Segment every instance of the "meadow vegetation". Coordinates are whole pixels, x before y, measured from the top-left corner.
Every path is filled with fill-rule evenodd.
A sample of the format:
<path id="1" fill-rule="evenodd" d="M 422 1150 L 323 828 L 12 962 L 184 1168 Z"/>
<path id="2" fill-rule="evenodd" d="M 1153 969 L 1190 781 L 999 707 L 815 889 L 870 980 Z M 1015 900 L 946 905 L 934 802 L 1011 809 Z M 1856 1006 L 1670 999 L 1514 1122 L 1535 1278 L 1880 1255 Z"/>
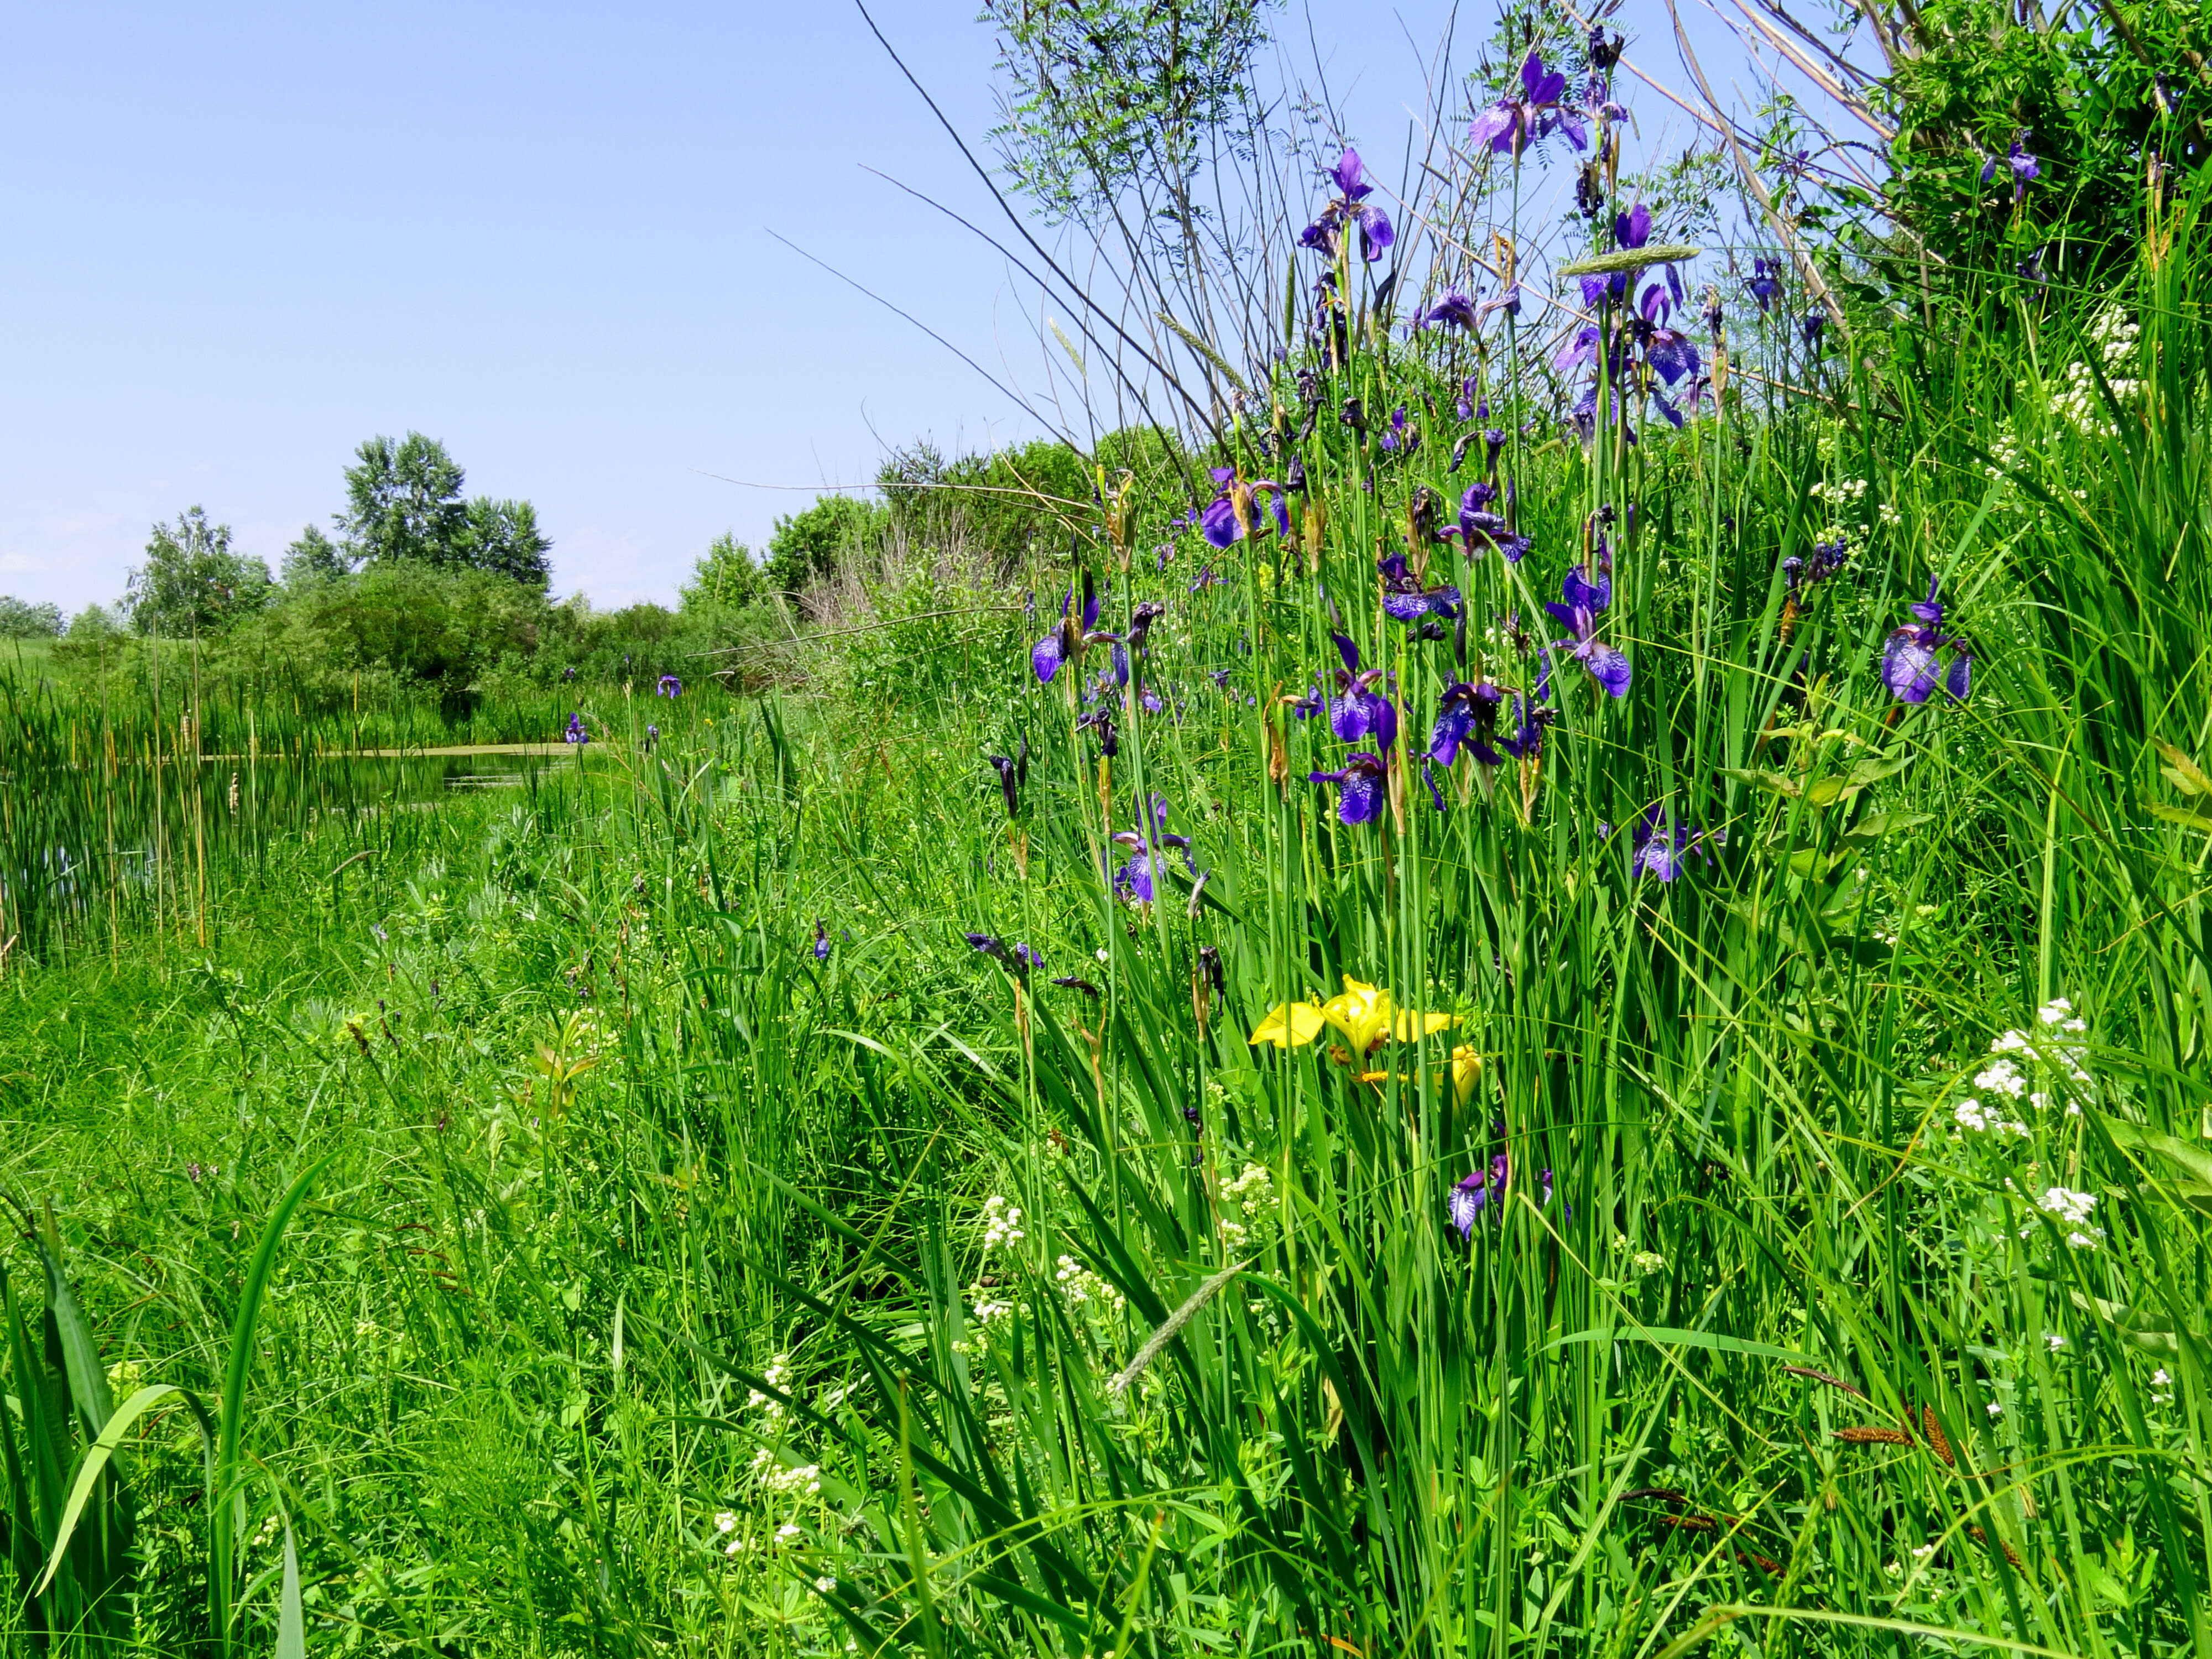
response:
<path id="1" fill-rule="evenodd" d="M 785 520 L 766 560 L 718 542 L 674 610 L 596 615 L 498 572 L 403 556 L 307 577 L 185 638 L 86 626 L 0 663 L 0 1177 L 7 1639 L 20 1651 L 933 1655 L 2212 1654 L 2211 1091 L 2212 386 L 2201 15 L 2130 7 L 2149 106 L 2124 166 L 2087 142 L 2038 151 L 2016 107 L 1924 90 L 2030 72 L 2046 112 L 2118 95 L 2129 37 L 2082 24 L 2023 43 L 1965 5 L 1875 21 L 1921 46 L 1853 93 L 1898 137 L 1879 198 L 1781 117 L 1730 221 L 1668 204 L 1713 158 L 1629 157 L 1620 41 L 1516 13 L 1402 198 L 1330 145 L 1249 331 L 1175 326 L 1193 419 L 979 458 L 896 455 L 876 501 L 832 497 Z M 1030 153 L 1014 178 L 1073 224 L 1166 156 L 1184 234 L 1205 240 L 1175 122 L 1235 125 L 1218 85 L 1175 81 L 1116 149 Z M 1160 11 L 1103 6 L 1094 116 Z M 1060 78 L 1021 70 L 1007 145 L 1048 129 Z M 1521 203 L 1548 168 L 1578 191 L 1565 227 Z M 439 758 L 424 748 L 472 739 L 550 752 Z M 1009 9 L 1009 50 L 1059 61 Z"/>

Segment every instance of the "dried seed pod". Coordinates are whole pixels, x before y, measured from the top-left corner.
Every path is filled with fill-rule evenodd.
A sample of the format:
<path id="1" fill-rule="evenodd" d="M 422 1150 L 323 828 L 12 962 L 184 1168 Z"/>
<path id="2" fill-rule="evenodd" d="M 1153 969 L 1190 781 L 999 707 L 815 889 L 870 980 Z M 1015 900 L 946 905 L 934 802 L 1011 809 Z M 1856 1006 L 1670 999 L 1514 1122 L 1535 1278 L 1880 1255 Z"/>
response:
<path id="1" fill-rule="evenodd" d="M 1902 1430 L 1876 1425 L 1855 1425 L 1835 1430 L 1835 1439 L 1851 1444 L 1881 1444 L 1909 1446 L 1913 1443 L 1911 1436 Z"/>
<path id="2" fill-rule="evenodd" d="M 1677 1529 L 1702 1534 L 1710 1534 L 1717 1529 L 1717 1522 L 1711 1517 L 1699 1515 L 1677 1516 L 1669 1515 L 1659 1517 L 1662 1523 Z"/>
<path id="3" fill-rule="evenodd" d="M 2016 1568 L 2025 1567 L 2022 1558 L 2012 1545 L 2001 1538 L 1999 1541 L 1999 1547 L 2008 1561 Z M 1977 1525 L 1967 1528 L 1970 1537 L 1978 1543 L 1987 1544 L 1987 1534 L 1982 1527 Z"/>
<path id="4" fill-rule="evenodd" d="M 1925 1437 L 1929 1447 L 1948 1468 L 1956 1468 L 1955 1456 L 1942 1431 L 1931 1405 L 1923 1404 L 1922 1421 Z"/>

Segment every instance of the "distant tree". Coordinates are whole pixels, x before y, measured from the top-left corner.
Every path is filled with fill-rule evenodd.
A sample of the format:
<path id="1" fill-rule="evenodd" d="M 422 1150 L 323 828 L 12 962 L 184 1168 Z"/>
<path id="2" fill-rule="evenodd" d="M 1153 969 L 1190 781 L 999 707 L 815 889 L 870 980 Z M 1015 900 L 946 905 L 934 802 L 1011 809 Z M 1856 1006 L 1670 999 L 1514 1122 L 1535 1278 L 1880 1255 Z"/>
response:
<path id="1" fill-rule="evenodd" d="M 455 562 L 501 574 L 529 586 L 543 588 L 550 582 L 549 554 L 552 543 L 540 532 L 531 502 L 477 497 L 468 502 L 465 531 Z"/>
<path id="2" fill-rule="evenodd" d="M 467 562 L 461 555 L 469 531 L 469 507 L 462 497 L 465 473 L 440 442 L 412 431 L 398 442 L 381 435 L 365 441 L 356 451 L 356 464 L 344 471 L 349 505 L 337 521 L 356 557 L 366 562 L 412 559 L 436 566 Z"/>
<path id="3" fill-rule="evenodd" d="M 888 510 L 879 505 L 842 495 L 823 495 L 798 514 L 777 518 L 771 537 L 764 574 L 770 588 L 793 593 L 830 573 L 878 538 L 888 523 Z"/>
<path id="4" fill-rule="evenodd" d="M 264 562 L 233 552 L 229 526 L 212 524 L 197 504 L 180 515 L 174 525 L 155 524 L 146 548 L 146 562 L 130 572 L 125 605 L 137 632 L 175 635 L 216 630 L 234 618 L 261 608 L 273 583 Z"/>
<path id="5" fill-rule="evenodd" d="M 691 582 L 679 586 L 680 609 L 684 614 L 711 614 L 738 610 L 764 597 L 769 589 L 767 578 L 748 547 L 728 531 L 715 538 L 706 554 L 696 562 Z"/>
<path id="6" fill-rule="evenodd" d="M 58 605 L 52 604 L 34 604 L 0 594 L 0 638 L 17 639 L 52 637 L 63 632 L 63 616 Z"/>
<path id="7" fill-rule="evenodd" d="M 312 582 L 332 580 L 351 573 L 355 561 L 346 549 L 326 536 L 319 528 L 311 524 L 304 528 L 299 538 L 287 548 L 280 567 L 282 580 L 288 587 L 295 587 Z"/>
<path id="8" fill-rule="evenodd" d="M 336 520 L 345 541 L 340 551 L 362 565 L 410 560 L 435 567 L 483 569 L 541 589 L 550 581 L 550 540 L 539 530 L 532 503 L 483 497 L 464 500 L 465 474 L 441 442 L 411 431 L 400 441 L 380 435 L 361 444 L 355 465 L 345 471 L 348 507 Z"/>
<path id="9" fill-rule="evenodd" d="M 111 638 L 120 635 L 123 630 L 113 613 L 102 605 L 93 604 L 88 605 L 69 622 L 66 637 L 73 642 L 85 642 Z"/>

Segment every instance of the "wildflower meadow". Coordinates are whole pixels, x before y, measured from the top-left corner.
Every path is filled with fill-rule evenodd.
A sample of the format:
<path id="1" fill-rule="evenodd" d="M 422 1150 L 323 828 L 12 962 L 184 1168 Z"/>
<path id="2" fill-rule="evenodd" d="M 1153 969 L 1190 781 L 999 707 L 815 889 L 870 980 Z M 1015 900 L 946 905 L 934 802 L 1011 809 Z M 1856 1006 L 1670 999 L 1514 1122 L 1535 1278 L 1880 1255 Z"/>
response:
<path id="1" fill-rule="evenodd" d="M 1132 237 L 1121 289 L 1075 308 L 1097 432 L 1058 483 L 1014 485 L 1030 528 L 994 550 L 951 516 L 751 602 L 780 622 L 505 680 L 463 713 L 404 679 L 301 694 L 195 634 L 72 659 L 69 637 L 0 661 L 0 1052 L 5 1641 L 21 1653 L 1191 1656 L 2212 1655 L 2212 336 L 2202 10 L 2129 7 L 2012 27 L 2027 91 L 1957 68 L 1990 8 L 1869 9 L 1874 68 L 1830 67 L 1820 33 L 1768 26 L 1836 84 L 1825 112 L 1710 119 L 1687 153 L 1646 147 L 1668 95 L 1705 109 L 1665 9 L 1506 15 L 1480 65 L 1434 85 L 1413 149 L 1324 131 L 1237 161 L 1280 185 L 1240 231 L 1173 204 L 1198 169 L 1136 144 L 1127 183 L 1212 263 Z M 1041 108 L 1010 21 L 1009 146 L 1033 200 L 1103 152 L 1030 147 Z M 1098 5 L 1103 62 L 1145 8 Z"/>

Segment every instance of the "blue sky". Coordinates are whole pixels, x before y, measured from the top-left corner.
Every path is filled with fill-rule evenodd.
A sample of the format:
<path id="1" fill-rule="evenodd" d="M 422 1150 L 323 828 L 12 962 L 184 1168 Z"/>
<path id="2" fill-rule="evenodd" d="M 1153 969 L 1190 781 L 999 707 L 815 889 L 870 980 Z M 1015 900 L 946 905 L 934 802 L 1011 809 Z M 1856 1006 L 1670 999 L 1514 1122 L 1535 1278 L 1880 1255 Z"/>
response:
<path id="1" fill-rule="evenodd" d="M 586 591 L 599 605 L 669 598 L 713 535 L 729 528 L 757 544 L 809 495 L 741 489 L 707 475 L 805 487 L 866 481 L 885 446 L 926 434 L 951 450 L 1030 436 L 1022 418 L 957 359 L 776 244 L 770 225 L 915 313 L 988 366 L 1034 380 L 1029 304 L 994 252 L 862 168 L 898 174 L 974 214 L 995 210 L 849 5 L 396 3 L 374 7 L 74 4 L 18 11 L 0 75 L 0 592 L 74 609 L 117 596 L 153 522 L 198 502 L 274 567 L 288 541 L 341 505 L 341 470 L 364 436 L 418 428 L 446 441 L 477 492 L 531 498 L 553 541 L 556 591 Z M 1419 56 L 1446 27 L 1449 5 L 1314 0 L 1285 19 L 1303 54 L 1308 9 L 1336 93 L 1370 155 L 1397 152 L 1420 91 Z M 882 0 L 871 9 L 971 143 L 990 125 L 990 40 L 969 0 Z M 1635 0 L 1620 21 L 1679 85 L 1662 9 Z M 1495 13 L 1462 12 L 1463 61 Z"/>

